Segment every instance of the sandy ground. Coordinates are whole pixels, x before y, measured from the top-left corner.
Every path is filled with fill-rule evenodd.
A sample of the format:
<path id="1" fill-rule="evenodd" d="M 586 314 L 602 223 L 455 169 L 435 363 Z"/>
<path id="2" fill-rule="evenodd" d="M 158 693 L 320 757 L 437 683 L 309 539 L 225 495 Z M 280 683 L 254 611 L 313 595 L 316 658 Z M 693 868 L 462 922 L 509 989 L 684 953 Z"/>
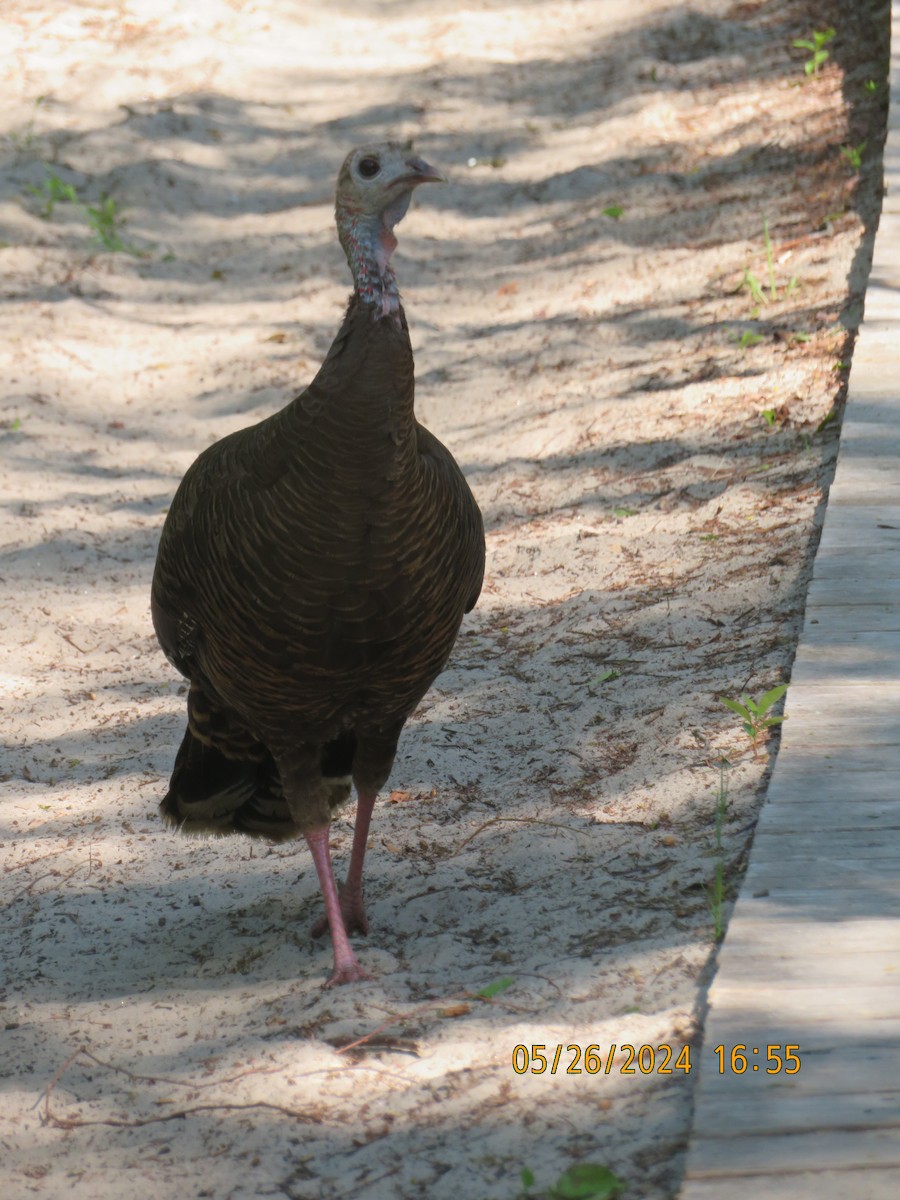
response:
<path id="1" fill-rule="evenodd" d="M 621 1045 L 682 1048 L 696 1041 L 716 945 L 710 901 L 717 869 L 734 895 L 774 745 L 755 755 L 719 696 L 755 695 L 788 678 L 838 436 L 840 406 L 877 215 L 885 88 L 886 18 L 881 6 L 710 0 L 579 0 L 322 4 L 209 0 L 203 6 L 10 0 L 2 9 L 2 268 L 3 732 L 9 746 L 2 768 L 3 945 L 0 1157 L 3 1197 L 417 1197 L 509 1200 L 530 1167 L 540 1195 L 575 1161 L 604 1163 L 626 1182 L 625 1196 L 650 1200 L 676 1194 L 691 1114 L 691 1072 L 626 1074 Z M 152 562 L 165 508 L 185 468 L 208 442 L 275 410 L 311 377 L 337 329 L 350 282 L 330 216 L 333 178 L 350 146 L 383 136 L 409 137 L 452 181 L 419 197 L 401 229 L 397 265 L 416 352 L 420 418 L 454 449 L 482 505 L 488 531 L 488 584 L 448 667 L 407 728 L 391 785 L 376 811 L 367 869 L 372 934 L 357 947 L 374 983 L 324 992 L 331 947 L 308 937 L 320 900 L 306 847 L 178 839 L 155 815 L 183 724 L 184 690 L 154 643 L 147 605 Z M 833 23 L 839 31 L 823 70 L 808 80 L 792 40 Z M 557 1072 L 516 1074 L 514 1047 L 564 1047 Z M 118 253 L 93 242 L 87 211 L 112 197 Z M 587 1046 L 598 1045 L 609 1072 L 568 1074 L 562 1068 Z M 728 801 L 719 851 L 713 826 L 723 756 Z M 351 823 L 334 826 L 337 859 L 347 857 Z M 773 237 L 774 297 L 762 234 L 764 216 Z M 748 269 L 766 290 L 762 301 L 741 284 Z"/>

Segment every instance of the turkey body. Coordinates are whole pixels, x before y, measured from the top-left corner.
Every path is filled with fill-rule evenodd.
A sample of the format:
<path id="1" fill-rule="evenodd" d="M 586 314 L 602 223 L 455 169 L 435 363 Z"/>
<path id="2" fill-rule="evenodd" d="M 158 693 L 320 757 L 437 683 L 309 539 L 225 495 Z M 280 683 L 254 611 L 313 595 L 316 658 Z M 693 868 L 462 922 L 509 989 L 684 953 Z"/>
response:
<path id="1" fill-rule="evenodd" d="M 448 659 L 462 619 L 478 598 L 484 569 L 484 537 L 480 511 L 451 453 L 414 418 L 414 362 L 403 309 L 370 303 L 357 289 L 326 359 L 311 385 L 274 416 L 210 445 L 187 472 L 171 504 L 161 536 L 151 596 L 154 626 L 165 653 L 190 683 L 187 728 L 162 808 L 164 818 L 187 831 L 242 832 L 278 839 L 305 835 L 313 851 L 335 950 L 334 983 L 366 978 L 346 940 L 347 928 L 367 929 L 360 885 L 366 833 L 375 795 L 389 776 L 402 726 Z M 331 872 L 326 833 L 334 810 L 349 798 L 351 779 L 359 795 L 359 813 L 347 889 L 338 894 Z"/>

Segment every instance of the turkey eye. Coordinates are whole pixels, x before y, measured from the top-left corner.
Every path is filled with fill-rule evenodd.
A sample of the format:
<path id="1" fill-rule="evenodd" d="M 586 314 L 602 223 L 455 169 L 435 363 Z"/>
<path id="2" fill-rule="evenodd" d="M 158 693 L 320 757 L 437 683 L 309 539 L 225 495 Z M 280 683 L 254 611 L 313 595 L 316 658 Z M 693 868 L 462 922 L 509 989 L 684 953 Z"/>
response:
<path id="1" fill-rule="evenodd" d="M 366 179 L 372 179 L 377 175 L 380 169 L 380 165 L 377 159 L 371 157 L 367 157 L 362 159 L 359 163 L 358 169 L 361 176 Z"/>

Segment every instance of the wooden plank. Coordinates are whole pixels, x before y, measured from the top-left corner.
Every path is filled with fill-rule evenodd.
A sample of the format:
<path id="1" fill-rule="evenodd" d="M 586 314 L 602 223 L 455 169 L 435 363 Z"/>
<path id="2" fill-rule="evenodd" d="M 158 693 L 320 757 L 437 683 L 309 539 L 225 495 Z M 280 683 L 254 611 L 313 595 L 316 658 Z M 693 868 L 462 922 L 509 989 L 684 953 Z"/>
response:
<path id="1" fill-rule="evenodd" d="M 870 573 L 877 569 L 878 577 L 896 577 L 898 573 L 897 554 L 897 545 L 892 543 L 872 544 L 871 539 L 864 545 L 851 543 L 820 546 L 813 565 L 813 578 L 840 577 L 845 572 L 855 569 L 857 573 L 864 571 Z"/>
<path id="2" fill-rule="evenodd" d="M 900 700 L 900 681 L 890 680 L 874 684 L 861 691 L 855 690 L 849 699 L 846 686 L 842 683 L 825 686 L 819 684 L 790 686 L 786 696 L 785 712 L 827 717 L 845 714 L 849 719 L 861 713 L 883 714 L 883 706 L 897 704 Z"/>
<path id="3" fill-rule="evenodd" d="M 734 1136 L 723 1139 L 699 1136 L 693 1141 L 686 1176 L 690 1180 L 731 1177 L 757 1173 L 796 1173 L 829 1169 L 848 1170 L 881 1167 L 900 1168 L 900 1128 L 851 1131 L 827 1128 L 816 1132 L 778 1135 L 740 1136 L 736 1130 Z M 846 1200 L 863 1200 L 864 1195 L 849 1194 Z M 810 1200 L 818 1200 L 818 1193 L 808 1193 Z M 759 1200 L 766 1194 L 756 1191 L 755 1198 Z M 801 1193 L 794 1192 L 795 1200 L 799 1200 Z"/>
<path id="4" fill-rule="evenodd" d="M 807 895 L 811 912 L 820 911 L 824 917 L 826 907 L 817 893 L 827 896 L 829 890 L 850 892 L 857 889 L 871 891 L 877 887 L 877 893 L 886 911 L 895 911 L 893 906 L 900 895 L 900 861 L 892 858 L 871 861 L 829 862 L 825 867 L 817 858 L 799 859 L 786 863 L 772 863 L 756 862 L 752 858 L 744 881 L 750 895 L 767 895 L 779 898 L 786 895 Z"/>
<path id="5" fill-rule="evenodd" d="M 726 961 L 731 954 L 760 953 L 768 952 L 791 954 L 799 961 L 806 958 L 836 956 L 851 958 L 858 954 L 885 954 L 896 967 L 896 983 L 900 990 L 900 920 L 893 918 L 870 917 L 837 922 L 812 922 L 794 909 L 786 909 L 774 901 L 751 909 L 739 902 L 729 926 L 727 941 L 719 950 L 719 963 Z"/>
<path id="6" fill-rule="evenodd" d="M 842 1131 L 886 1128 L 900 1131 L 900 1091 L 896 1090 L 862 1095 L 841 1089 L 826 1095 L 793 1094 L 788 1087 L 763 1083 L 772 1077 L 739 1077 L 747 1083 L 742 1094 L 719 1095 L 717 1089 L 700 1095 L 695 1110 L 695 1120 L 703 1126 L 705 1138 L 731 1138 L 738 1127 L 742 1136 L 777 1135 L 815 1132 L 824 1128 L 838 1128 Z M 764 1055 L 761 1063 L 754 1064 L 765 1070 Z"/>
<path id="7" fill-rule="evenodd" d="M 869 887 L 851 888 L 836 887 L 830 878 L 824 877 L 820 888 L 802 887 L 793 884 L 793 869 L 790 874 L 783 872 L 785 881 L 780 889 L 764 889 L 742 892 L 733 912 L 749 919 L 765 919 L 773 922 L 800 916 L 808 920 L 813 916 L 818 922 L 852 921 L 874 917 L 895 920 L 900 914 L 900 886 L 889 882 L 886 887 L 878 887 L 875 880 Z M 761 869 L 771 869 L 764 863 Z"/>
<path id="8" fill-rule="evenodd" d="M 812 792 L 830 785 L 834 788 L 846 787 L 848 797 L 852 788 L 871 788 L 876 778 L 884 772 L 895 776 L 900 770 L 900 748 L 889 746 L 879 748 L 878 755 L 873 757 L 870 749 L 859 747 L 832 747 L 826 744 L 815 746 L 796 746 L 790 755 L 779 753 L 772 785 L 781 787 L 803 785 L 807 780 L 806 787 Z M 896 780 L 891 796 L 897 795 Z M 869 791 L 866 796 L 871 799 L 876 794 Z"/>
<path id="9" fill-rule="evenodd" d="M 900 917 L 900 885 L 889 880 L 884 888 L 873 885 L 883 881 L 877 877 L 867 884 L 852 887 L 838 886 L 830 876 L 818 874 L 818 885 L 803 886 L 795 877 L 800 871 L 799 864 L 792 864 L 790 873 L 780 868 L 779 883 L 771 886 L 757 886 L 764 872 L 774 872 L 774 865 L 754 863 L 750 861 L 754 872 L 753 889 L 743 888 L 734 911 L 735 915 L 745 913 L 749 916 L 764 916 L 770 920 L 778 920 L 780 916 L 788 917 L 798 914 L 821 921 L 849 920 L 873 916 Z"/>
<path id="10" fill-rule="evenodd" d="M 792 724 L 783 726 L 781 736 L 781 752 L 785 753 L 795 747 L 812 749 L 825 744 L 835 750 L 850 748 L 861 750 L 868 748 L 873 755 L 880 752 L 881 746 L 897 746 L 900 741 L 900 731 L 896 711 L 883 713 L 880 717 L 852 712 L 848 701 L 847 717 L 843 719 L 835 716 L 817 718 L 810 713 L 805 720 L 795 720 Z"/>
<path id="11" fill-rule="evenodd" d="M 897 1200 L 898 1186 L 896 1170 L 861 1167 L 856 1169 L 800 1172 L 788 1175 L 756 1172 L 742 1177 L 697 1179 L 689 1178 L 679 1194 L 682 1200 Z"/>
<path id="12" fill-rule="evenodd" d="M 900 501 L 900 481 L 895 464 L 880 460 L 883 465 L 879 468 L 873 464 L 879 461 L 860 456 L 856 461 L 846 461 L 829 492 L 828 509 L 852 505 L 871 505 L 874 499 L 894 503 Z M 851 451 L 847 458 L 853 458 Z"/>
<path id="13" fill-rule="evenodd" d="M 846 751 L 846 764 L 832 755 L 828 758 L 820 757 L 814 762 L 805 761 L 810 757 L 804 754 L 802 763 L 795 762 L 786 755 L 779 755 L 769 787 L 767 800 L 763 812 L 764 816 L 771 805 L 777 807 L 792 805 L 840 802 L 834 811 L 839 816 L 843 814 L 843 807 L 879 803 L 900 802 L 900 793 L 894 773 L 900 765 L 900 752 L 894 763 L 872 762 L 870 755 L 850 757 L 850 753 Z"/>
<path id="14" fill-rule="evenodd" d="M 900 633 L 855 630 L 840 632 L 831 629 L 829 622 L 825 621 L 823 634 L 814 640 L 809 638 L 803 640 L 798 648 L 791 672 L 790 686 L 805 685 L 826 686 L 830 682 L 835 686 L 893 682 L 900 677 Z"/>
<path id="15" fill-rule="evenodd" d="M 896 989 L 874 986 L 836 986 L 828 989 L 826 994 L 819 986 L 783 988 L 752 983 L 739 983 L 717 976 L 710 990 L 709 1001 L 714 1008 L 727 1006 L 737 1019 L 737 1025 L 753 1016 L 759 1020 L 763 1013 L 770 1014 L 772 1032 L 767 1041 L 802 1043 L 802 1030 L 809 1025 L 817 1023 L 841 1025 L 849 1039 L 853 1030 L 860 1034 L 872 1036 L 872 1023 L 896 1016 L 898 1009 Z M 785 1037 L 775 1036 L 776 1030 L 784 1030 Z M 738 1036 L 737 1041 L 746 1042 L 746 1036 Z"/>
<path id="16" fill-rule="evenodd" d="M 866 1041 L 849 1045 L 842 1041 L 824 1048 L 815 1048 L 805 1039 L 794 1052 L 800 1060 L 800 1071 L 790 1076 L 780 1073 L 770 1076 L 765 1073 L 766 1066 L 777 1066 L 777 1060 L 767 1060 L 769 1046 L 787 1066 L 794 1066 L 784 1056 L 785 1041 L 774 1040 L 768 1031 L 763 1031 L 765 1036 L 726 1038 L 708 1041 L 701 1059 L 693 1056 L 700 1069 L 697 1104 L 710 1104 L 716 1096 L 724 1102 L 755 1098 L 764 1095 L 778 1099 L 783 1095 L 813 1097 L 839 1094 L 872 1095 L 884 1092 L 896 1094 L 900 1083 L 897 1068 L 900 1040 Z M 732 1048 L 742 1045 L 760 1051 L 756 1056 L 747 1055 L 747 1070 L 741 1075 L 730 1070 Z M 719 1073 L 720 1057 L 713 1050 L 720 1045 L 726 1048 L 721 1057 L 725 1072 Z M 755 1073 L 751 1070 L 754 1061 L 760 1069 Z M 731 1128 L 740 1128 L 736 1119 Z"/>
<path id="17" fill-rule="evenodd" d="M 841 605 L 835 604 L 827 606 L 808 606 L 802 639 L 815 640 L 815 626 L 827 622 L 829 636 L 850 631 L 883 632 L 900 632 L 900 605 L 865 605 L 853 601 L 848 597 Z"/>
<path id="18" fill-rule="evenodd" d="M 841 470 L 850 458 L 861 452 L 868 457 L 882 457 L 889 462 L 893 461 L 895 471 L 900 460 L 900 433 L 893 418 L 896 410 L 893 406 L 897 403 L 894 399 L 871 402 L 857 399 L 857 404 L 848 404 L 847 415 L 842 423 L 838 463 Z"/>
<path id="19" fill-rule="evenodd" d="M 755 836 L 757 842 L 762 835 L 783 837 L 790 833 L 804 834 L 810 827 L 824 832 L 875 829 L 890 831 L 891 837 L 900 837 L 900 795 L 886 801 L 860 799 L 851 804 L 834 804 L 835 797 L 826 798 L 814 793 L 807 794 L 804 801 L 786 799 L 776 792 L 768 798 L 761 813 Z M 885 779 L 885 790 L 889 792 L 889 780 Z"/>
<path id="20" fill-rule="evenodd" d="M 845 1023 L 824 1021 L 811 1012 L 803 1018 L 782 1019 L 777 1011 L 762 1010 L 754 1014 L 723 1002 L 711 1009 L 705 1026 L 703 1046 L 694 1050 L 691 1061 L 701 1087 L 712 1086 L 730 1087 L 730 1074 L 718 1075 L 718 1059 L 712 1049 L 718 1045 L 735 1045 L 800 1044 L 801 1070 L 795 1078 L 799 1086 L 810 1055 L 844 1052 L 851 1055 L 855 1048 L 882 1047 L 888 1059 L 896 1064 L 896 1053 L 900 1045 L 900 1013 L 891 1018 L 874 1022 L 868 1027 L 849 1021 Z"/>
<path id="21" fill-rule="evenodd" d="M 726 974 L 730 983 L 736 985 L 778 986 L 782 988 L 823 988 L 859 986 L 896 988 L 900 977 L 900 954 L 884 950 L 840 955 L 814 956 L 796 953 L 794 941 L 784 941 L 780 948 L 750 950 L 730 947 L 719 958 L 719 971 Z M 799 941 L 802 946 L 802 933 Z"/>
<path id="22" fill-rule="evenodd" d="M 830 578 L 814 577 L 810 584 L 807 596 L 807 611 L 811 608 L 843 606 L 849 604 L 871 606 L 900 606 L 900 578 L 890 577 L 867 578 L 865 573 L 854 575 L 848 571 L 843 574 Z"/>
<path id="23" fill-rule="evenodd" d="M 743 919 L 768 923 L 795 920 L 801 917 L 808 918 L 809 905 L 814 901 L 816 905 L 816 914 L 823 923 L 832 923 L 842 919 L 843 907 L 855 896 L 869 903 L 869 909 L 855 914 L 850 914 L 844 919 L 855 922 L 861 917 L 877 920 L 897 920 L 894 912 L 882 913 L 880 905 L 885 901 L 884 892 L 875 886 L 865 890 L 843 892 L 830 886 L 830 881 L 826 879 L 826 896 L 834 892 L 838 893 L 839 899 L 825 909 L 820 908 L 822 901 L 821 896 L 799 891 L 777 896 L 770 893 L 755 895 L 748 891 L 740 895 L 733 910 L 733 919 Z M 900 885 L 891 893 L 900 897 Z"/>
<path id="24" fill-rule="evenodd" d="M 900 505 L 869 505 L 828 511 L 820 544 L 826 550 L 837 547 L 900 546 Z"/>
<path id="25" fill-rule="evenodd" d="M 823 861 L 861 861 L 888 858 L 900 861 L 900 826 L 880 828 L 869 827 L 838 831 L 825 831 L 811 825 L 806 829 L 799 829 L 786 836 L 782 831 L 757 830 L 752 849 L 754 860 L 758 862 L 788 861 L 807 858 L 818 858 Z"/>
<path id="26" fill-rule="evenodd" d="M 824 619 L 818 622 L 819 627 L 807 632 L 815 633 L 815 641 L 809 642 L 804 638 L 803 644 L 798 647 L 797 655 L 828 653 L 830 647 L 844 646 L 851 651 L 855 650 L 863 657 L 876 655 L 877 653 L 892 654 L 900 647 L 900 639 L 896 632 L 853 628 L 841 632 L 834 637 L 829 637 L 830 632 L 827 627 L 827 618 L 832 614 L 823 612 Z"/>

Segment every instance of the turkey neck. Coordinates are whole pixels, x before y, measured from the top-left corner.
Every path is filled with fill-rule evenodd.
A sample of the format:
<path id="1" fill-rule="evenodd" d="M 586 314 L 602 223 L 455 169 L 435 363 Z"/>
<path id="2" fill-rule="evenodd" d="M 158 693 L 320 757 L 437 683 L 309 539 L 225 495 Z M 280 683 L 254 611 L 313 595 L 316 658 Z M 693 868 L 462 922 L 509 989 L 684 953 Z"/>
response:
<path id="1" fill-rule="evenodd" d="M 361 214 L 339 204 L 336 213 L 339 238 L 346 255 L 353 277 L 355 294 L 363 304 L 370 305 L 380 317 L 389 317 L 399 325 L 400 297 L 395 274 L 389 260 L 397 244 L 392 228 L 402 216 L 410 200 L 408 196 L 401 196 L 392 207 L 379 214 Z"/>

